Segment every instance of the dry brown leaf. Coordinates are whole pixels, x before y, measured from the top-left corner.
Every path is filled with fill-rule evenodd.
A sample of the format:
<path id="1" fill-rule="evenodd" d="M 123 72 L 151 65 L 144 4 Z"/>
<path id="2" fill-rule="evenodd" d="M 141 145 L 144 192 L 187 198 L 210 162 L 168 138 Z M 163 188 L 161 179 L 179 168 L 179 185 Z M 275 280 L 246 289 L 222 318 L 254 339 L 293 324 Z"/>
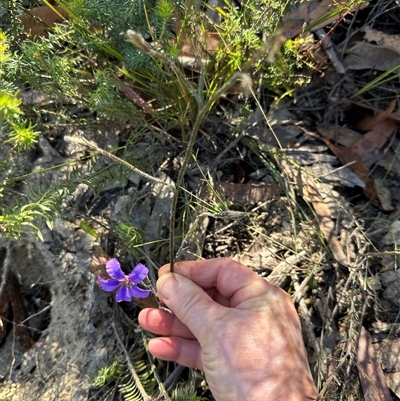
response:
<path id="1" fill-rule="evenodd" d="M 362 161 L 369 167 L 385 156 L 380 151 L 381 149 L 392 135 L 399 124 L 398 118 L 399 116 L 399 111 L 392 113 L 397 102 L 396 99 L 389 104 L 387 109 L 383 112 L 379 112 L 374 116 L 370 116 L 364 118 L 358 123 L 358 127 L 369 131 L 351 145 L 351 149 L 355 154 L 359 156 Z"/>
<path id="2" fill-rule="evenodd" d="M 348 262 L 336 233 L 336 225 L 331 215 L 331 211 L 325 202 L 312 179 L 301 169 L 296 169 L 286 161 L 282 159 L 275 158 L 277 163 L 289 178 L 297 187 L 297 189 L 304 199 L 312 204 L 319 219 L 320 228 L 336 261 L 347 268 Z"/>
<path id="3" fill-rule="evenodd" d="M 216 190 L 223 199 L 228 200 L 233 202 L 244 203 L 255 203 L 272 199 L 278 196 L 282 193 L 282 187 L 278 184 L 263 184 L 259 185 L 249 184 L 238 184 L 227 182 L 222 182 L 216 186 Z"/>
<path id="4" fill-rule="evenodd" d="M 385 117 L 385 119 L 379 122 L 369 131 L 361 138 L 354 143 L 351 148 L 352 152 L 359 156 L 362 161 L 369 167 L 374 163 L 381 157 L 379 153 L 380 150 L 394 132 L 398 126 L 398 122 L 389 118 Z"/>
<path id="5" fill-rule="evenodd" d="M 382 368 L 378 360 L 371 343 L 371 335 L 361 326 L 357 347 L 357 352 L 356 357 L 359 376 L 365 400 L 384 401 L 392 401 L 391 395 L 386 383 Z"/>
<path id="6" fill-rule="evenodd" d="M 298 6 L 290 13 L 285 17 L 285 21 L 283 25 L 283 32 L 287 38 L 292 38 L 302 32 L 304 24 L 310 24 L 317 20 L 329 12 L 343 5 L 351 5 L 351 2 L 344 0 L 337 1 L 331 0 L 324 0 L 322 1 L 315 0 L 303 3 Z M 324 21 L 312 28 L 312 32 L 326 26 L 341 18 L 344 15 L 336 15 Z M 366 2 L 361 4 L 350 7 L 346 11 L 347 13 L 352 12 L 357 9 L 362 9 L 368 7 L 370 3 Z"/>
<path id="7" fill-rule="evenodd" d="M 364 131 L 368 131 L 374 128 L 374 126 L 389 117 L 397 117 L 396 113 L 395 115 L 390 114 L 392 113 L 396 105 L 397 101 L 397 99 L 396 99 L 390 103 L 386 110 L 380 110 L 376 108 L 374 108 L 375 114 L 374 116 L 368 115 L 361 119 L 356 125 L 359 130 Z"/>
<path id="8" fill-rule="evenodd" d="M 357 141 L 363 137 L 363 135 L 353 130 L 343 127 L 335 125 L 324 126 L 317 123 L 317 130 L 321 136 L 327 139 L 336 144 L 342 145 L 349 148 Z M 376 164 L 382 167 L 386 170 L 390 169 L 392 173 L 399 177 L 400 177 L 400 164 L 394 154 L 391 150 L 387 150 L 383 156 L 383 159 L 377 160 Z M 400 118 L 395 114 L 390 114 L 391 118 L 399 122 Z M 379 109 L 367 106 L 367 108 L 371 109 L 379 113 Z M 386 112 L 382 111 L 382 114 L 386 114 Z M 365 105 L 360 103 L 359 105 L 361 106 Z"/>
<path id="9" fill-rule="evenodd" d="M 251 137 L 261 141 L 269 146 L 283 148 L 292 148 L 299 143 L 299 138 L 303 132 L 301 129 L 294 125 L 279 125 L 275 126 L 270 129 L 260 124 L 259 127 L 252 128 L 253 132 L 252 131 Z"/>
<path id="10" fill-rule="evenodd" d="M 378 207 L 382 207 L 381 206 L 376 198 L 374 184 L 373 180 L 368 177 L 369 169 L 367 165 L 361 160 L 359 156 L 350 149 L 343 146 L 339 146 L 335 145 L 325 138 L 321 138 L 324 142 L 332 151 L 338 158 L 343 165 L 351 163 L 348 167 L 364 182 L 365 186 L 363 189 L 364 194 Z"/>
<path id="11" fill-rule="evenodd" d="M 206 57 L 214 52 L 217 48 L 219 44 L 219 35 L 215 32 L 204 32 L 201 26 L 197 23 L 190 24 L 190 26 L 183 26 L 183 21 L 186 14 L 187 13 L 176 10 L 174 13 L 174 31 L 176 34 L 179 41 L 180 55 L 192 57 Z M 193 1 L 187 0 L 184 2 L 186 9 L 195 7 L 199 11 L 205 11 L 201 1 Z M 215 13 L 211 19 L 208 12 L 203 13 L 202 20 L 205 26 L 208 26 L 210 21 L 215 23 L 219 21 L 215 17 Z M 196 31 L 188 33 L 188 29 L 193 29 Z M 197 40 L 193 40 L 194 36 Z"/>
<path id="12" fill-rule="evenodd" d="M 349 148 L 331 143 L 328 139 L 321 138 L 326 145 L 327 145 L 340 161 L 344 165 L 351 163 L 349 166 L 350 169 L 362 179 L 366 185 L 369 179 L 368 176 L 369 170 L 367 166 L 363 162 L 357 154 L 356 154 Z"/>
<path id="13" fill-rule="evenodd" d="M 318 124 L 317 129 L 323 136 L 319 138 L 328 146 L 337 157 L 343 165 L 350 164 L 348 168 L 356 174 L 364 183 L 363 192 L 371 201 L 376 206 L 385 211 L 393 211 L 390 189 L 386 187 L 381 180 L 374 181 L 369 176 L 369 164 L 374 157 L 374 162 L 379 161 L 376 156 L 383 145 L 387 140 L 390 132 L 392 133 L 399 123 L 395 120 L 385 116 L 385 120 L 381 121 L 379 117 L 374 120 L 378 122 L 373 130 L 367 135 L 368 133 L 363 136 L 353 131 L 341 130 L 337 130 L 337 126 L 324 127 Z M 336 139 L 334 138 L 339 137 L 341 141 L 346 143 L 346 146 L 334 145 L 328 138 Z M 349 139 L 345 139 L 346 131 L 353 138 L 358 138 L 354 143 Z M 397 115 L 397 112 L 389 115 L 392 116 Z"/>
<path id="14" fill-rule="evenodd" d="M 347 69 L 353 70 L 372 69 L 382 71 L 386 71 L 400 64 L 400 54 L 389 49 L 384 48 L 365 42 L 359 42 L 347 51 L 347 55 L 344 61 Z"/>
<path id="15" fill-rule="evenodd" d="M 400 339 L 397 337 L 387 337 L 383 339 L 379 336 L 375 336 L 377 337 L 373 337 L 372 345 L 378 357 L 383 370 L 388 387 L 400 398 L 400 357 L 399 359 L 400 351 Z"/>
<path id="16" fill-rule="evenodd" d="M 290 280 L 291 273 L 296 269 L 296 265 L 305 258 L 306 253 L 303 249 L 300 253 L 292 255 L 287 258 L 283 260 L 275 266 L 269 276 L 265 278 L 270 283 L 282 288 L 284 288 Z"/>
<path id="17" fill-rule="evenodd" d="M 387 113 L 386 110 L 382 110 L 372 105 L 370 105 L 365 103 L 359 102 L 349 99 L 348 99 L 344 101 L 347 102 L 372 111 L 377 114 L 382 114 L 395 120 L 400 122 L 400 117 L 399 113 Z M 364 130 L 368 130 L 370 128 L 368 128 Z"/>
<path id="18" fill-rule="evenodd" d="M 383 179 L 378 179 L 376 178 L 372 181 L 374 181 L 374 186 L 376 193 L 376 195 L 378 199 L 382 209 L 385 211 L 393 211 L 396 209 L 395 208 L 392 204 L 392 194 L 390 190 L 385 184 L 385 180 Z"/>
<path id="19" fill-rule="evenodd" d="M 148 113 L 152 115 L 157 115 L 157 112 L 151 107 L 149 105 L 138 92 L 134 90 L 130 87 L 120 82 L 118 88 L 125 96 L 131 100 L 141 108 Z"/>
<path id="20" fill-rule="evenodd" d="M 331 125 L 325 126 L 321 124 L 317 123 L 316 128 L 320 135 L 325 138 L 335 143 L 342 145 L 346 147 L 351 147 L 354 142 L 362 138 L 362 134 L 348 128 L 340 126 L 335 125 Z"/>
<path id="21" fill-rule="evenodd" d="M 389 35 L 384 33 L 380 31 L 375 30 L 368 26 L 364 27 L 365 34 L 364 38 L 370 42 L 375 42 L 380 47 L 386 48 L 396 52 L 400 54 L 400 35 Z"/>
<path id="22" fill-rule="evenodd" d="M 367 1 L 357 5 L 351 6 L 352 2 L 347 0 L 341 0 L 337 1 L 331 0 L 313 0 L 302 4 L 297 7 L 285 17 L 281 28 L 277 34 L 273 35 L 273 39 L 268 45 L 276 48 L 270 50 L 272 60 L 277 49 L 283 44 L 286 39 L 295 37 L 303 31 L 304 26 L 312 23 L 339 6 L 347 5 L 350 7 L 344 11 L 347 13 L 370 6 Z M 179 39 L 180 55 L 192 57 L 206 57 L 214 52 L 220 44 L 220 38 L 217 32 L 208 31 L 204 32 L 200 26 L 195 23 L 190 25 L 191 29 L 195 26 L 195 35 L 187 33 L 188 27 L 183 25 L 183 16 L 177 10 L 175 14 L 174 31 Z M 218 24 L 219 20 L 219 15 L 214 11 L 207 10 L 204 14 L 203 21 L 206 26 L 211 24 Z M 343 17 L 344 14 L 332 17 L 312 28 L 312 31 L 319 29 Z M 186 7 L 195 7 L 199 10 L 204 11 L 201 1 L 196 0 L 193 2 L 186 0 L 185 3 Z M 224 7 L 223 2 L 216 0 L 214 4 Z M 193 37 L 196 38 L 194 42 Z"/>
<path id="23" fill-rule="evenodd" d="M 55 12 L 47 6 L 40 6 L 24 12 L 19 16 L 19 19 L 24 28 L 25 33 L 31 38 L 38 37 L 48 37 L 48 29 L 51 29 L 57 23 L 61 23 L 68 18 L 68 14 L 62 7 L 56 6 L 55 8 L 57 12 Z"/>

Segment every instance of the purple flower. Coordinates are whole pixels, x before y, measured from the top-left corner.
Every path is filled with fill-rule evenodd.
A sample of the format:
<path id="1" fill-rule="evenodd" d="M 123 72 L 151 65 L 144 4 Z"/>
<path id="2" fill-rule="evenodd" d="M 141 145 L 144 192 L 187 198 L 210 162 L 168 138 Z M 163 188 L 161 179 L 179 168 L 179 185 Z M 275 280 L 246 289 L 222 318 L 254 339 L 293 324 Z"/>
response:
<path id="1" fill-rule="evenodd" d="M 112 279 L 106 280 L 98 276 L 98 280 L 103 290 L 109 292 L 116 290 L 116 301 L 119 302 L 124 301 L 131 302 L 132 297 L 139 298 L 145 298 L 149 295 L 151 291 L 142 289 L 137 286 L 137 284 L 144 280 L 148 273 L 148 269 L 142 264 L 137 264 L 129 275 L 125 275 L 121 269 L 119 261 L 115 258 L 114 258 L 107 261 L 106 266 L 106 271 Z"/>

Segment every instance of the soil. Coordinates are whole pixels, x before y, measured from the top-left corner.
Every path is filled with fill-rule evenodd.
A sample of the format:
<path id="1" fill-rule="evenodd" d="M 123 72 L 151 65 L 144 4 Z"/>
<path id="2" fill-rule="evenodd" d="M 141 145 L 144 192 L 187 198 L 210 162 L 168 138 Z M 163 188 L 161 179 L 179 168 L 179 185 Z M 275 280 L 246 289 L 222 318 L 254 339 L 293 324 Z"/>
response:
<path id="1" fill-rule="evenodd" d="M 370 347 L 376 354 L 392 399 L 400 398 L 400 370 L 399 351 L 400 273 L 398 269 L 400 238 L 400 179 L 399 136 L 397 129 L 376 153 L 367 178 L 380 183 L 378 200 L 368 197 L 359 176 L 348 169 L 340 176 L 338 155 L 327 143 L 323 127 L 339 135 L 338 127 L 356 130 L 357 123 L 372 111 L 364 106 L 344 100 L 370 80 L 373 72 L 366 70 L 363 76 L 350 69 L 342 75 L 324 55 L 323 74 L 315 72 L 308 86 L 299 88 L 291 101 L 264 105 L 270 124 L 259 118 L 260 110 L 254 103 L 249 116 L 244 116 L 245 99 L 233 95 L 222 98 L 205 123 L 195 145 L 196 162 L 190 164 L 184 180 L 188 193 L 181 196 L 178 214 L 186 213 L 186 220 L 181 223 L 190 234 L 177 248 L 179 259 L 230 257 L 240 261 L 268 280 L 290 292 L 301 317 L 305 341 L 314 378 L 326 399 L 364 400 L 360 379 L 360 368 L 357 364 L 357 335 L 362 325 L 371 335 Z M 154 288 L 158 266 L 168 262 L 168 225 L 173 192 L 163 185 L 144 180 L 131 173 L 95 195 L 86 184 L 80 184 L 72 196 L 65 199 L 63 214 L 55 220 L 53 229 L 43 228 L 44 241 L 29 239 L 21 241 L 2 239 L 0 245 L 1 296 L 0 301 L 3 329 L 0 333 L 0 399 L 9 401 L 32 400 L 117 400 L 116 379 L 102 386 L 93 384 L 100 368 L 121 357 L 120 339 L 127 349 L 142 333 L 135 320 L 140 307 L 134 303 L 121 306 L 99 288 L 91 265 L 95 251 L 101 247 L 109 257 L 118 257 L 125 268 L 143 261 L 150 269 L 149 288 Z M 24 167 L 26 171 L 34 171 L 84 156 L 87 151 L 67 138 L 83 135 L 101 148 L 110 149 L 126 144 L 134 128 L 125 122 L 105 124 L 91 116 L 91 126 L 60 128 L 47 122 L 37 147 Z M 183 141 L 175 131 L 166 134 L 150 129 L 131 147 L 144 154 L 151 150 L 152 164 L 145 171 L 169 184 L 175 182 L 182 161 Z M 115 230 L 118 222 L 127 222 L 143 231 L 145 245 L 134 254 L 122 243 Z M 329 210 L 329 223 L 333 222 L 335 243 L 325 236 L 307 177 L 312 172 L 318 179 L 314 187 Z M 212 399 L 200 374 L 183 369 L 173 383 L 196 382 L 197 393 Z M 68 171 L 67 167 L 36 176 L 29 181 L 46 187 Z M 350 22 L 343 21 L 333 42 L 337 47 L 343 41 Z M 367 8 L 360 15 L 352 29 L 358 29 L 372 20 Z M 254 144 L 268 145 L 268 163 L 258 156 Z M 175 366 L 155 363 L 165 381 Z M 381 19 L 396 17 L 398 10 L 382 13 L 374 28 L 379 29 Z M 386 111 L 389 100 L 367 104 Z M 98 234 L 97 238 L 83 228 L 82 221 L 89 223 Z M 283 164 L 288 157 L 300 165 L 294 173 L 293 167 Z M 207 189 L 206 178 L 217 183 L 213 192 Z M 278 139 L 282 146 L 278 156 L 272 150 Z M 29 186 L 25 181 L 16 190 L 24 194 Z M 271 165 L 285 178 L 278 182 Z M 385 93 L 386 87 L 376 90 L 376 98 Z M 100 157 L 99 163 L 111 163 L 107 157 Z M 398 91 L 398 83 L 391 80 L 390 84 Z M 191 210 L 187 207 L 189 200 L 193 201 Z"/>

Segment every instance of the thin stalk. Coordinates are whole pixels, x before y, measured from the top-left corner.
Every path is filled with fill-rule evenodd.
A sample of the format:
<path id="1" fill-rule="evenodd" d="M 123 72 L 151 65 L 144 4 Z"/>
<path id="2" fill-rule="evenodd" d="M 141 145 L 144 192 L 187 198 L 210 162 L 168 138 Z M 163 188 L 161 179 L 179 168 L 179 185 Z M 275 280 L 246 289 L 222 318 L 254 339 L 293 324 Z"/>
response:
<path id="1" fill-rule="evenodd" d="M 175 231 L 175 217 L 180 187 L 190 159 L 192 155 L 192 150 L 199 130 L 212 106 L 223 93 L 228 88 L 233 85 L 236 81 L 241 80 L 246 83 L 249 82 L 250 77 L 246 74 L 235 72 L 207 101 L 204 106 L 199 109 L 196 119 L 190 133 L 189 140 L 185 154 L 185 157 L 178 175 L 175 185 L 174 193 L 171 210 L 170 219 L 170 272 L 173 273 L 175 261 L 174 243 Z M 249 88 L 243 87 L 244 91 Z"/>
<path id="2" fill-rule="evenodd" d="M 250 76 L 244 73 L 238 72 L 233 73 L 231 77 L 204 103 L 201 88 L 198 94 L 194 87 L 186 78 L 181 71 L 176 65 L 174 61 L 165 56 L 154 49 L 146 42 L 141 34 L 129 29 L 126 33 L 126 40 L 133 44 L 136 48 L 142 52 L 147 53 L 167 64 L 176 76 L 180 85 L 183 85 L 187 92 L 191 94 L 197 104 L 198 112 L 189 136 L 189 140 L 182 165 L 175 183 L 174 192 L 170 214 L 169 252 L 170 254 L 170 271 L 172 274 L 174 270 L 175 258 L 174 244 L 175 234 L 175 218 L 180 188 L 190 159 L 192 155 L 192 150 L 198 133 L 201 126 L 210 110 L 213 105 L 223 93 L 228 88 L 233 85 L 236 81 L 241 80 L 243 93 L 248 94 L 250 91 L 252 83 Z M 183 95 L 186 92 L 182 90 Z"/>
<path id="3" fill-rule="evenodd" d="M 82 137 L 78 138 L 66 136 L 65 139 L 70 142 L 75 143 L 86 146 L 111 159 L 133 171 L 140 176 L 150 181 L 158 183 L 164 185 L 169 185 L 161 180 L 149 175 L 126 161 L 103 149 L 98 147 L 95 143 L 86 139 Z"/>

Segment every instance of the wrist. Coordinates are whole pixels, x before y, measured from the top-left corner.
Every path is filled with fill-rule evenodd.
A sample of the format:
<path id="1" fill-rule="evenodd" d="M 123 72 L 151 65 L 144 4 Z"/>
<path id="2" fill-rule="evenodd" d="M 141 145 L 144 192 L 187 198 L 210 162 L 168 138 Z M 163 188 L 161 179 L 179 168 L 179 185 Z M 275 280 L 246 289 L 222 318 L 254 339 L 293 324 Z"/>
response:
<path id="1" fill-rule="evenodd" d="M 249 391 L 248 397 L 244 398 L 247 401 L 312 401 L 317 399 L 318 395 L 318 391 L 310 375 L 310 376 L 306 375 L 300 380 L 296 380 L 292 377 L 287 377 L 287 380 L 279 383 L 265 383 Z M 244 399 L 239 397 L 237 401 L 242 401 Z M 289 374 L 288 376 L 293 376 Z"/>
<path id="2" fill-rule="evenodd" d="M 286 380 L 282 380 L 276 381 L 267 379 L 261 383 L 257 384 L 251 384 L 251 380 L 236 380 L 232 377 L 229 384 L 224 386 L 220 380 L 218 386 L 210 386 L 211 390 L 216 401 L 311 401 L 316 400 L 318 396 L 318 392 L 314 383 L 310 375 L 306 375 L 300 378 L 293 377 L 293 372 L 287 372 L 286 376 Z"/>

